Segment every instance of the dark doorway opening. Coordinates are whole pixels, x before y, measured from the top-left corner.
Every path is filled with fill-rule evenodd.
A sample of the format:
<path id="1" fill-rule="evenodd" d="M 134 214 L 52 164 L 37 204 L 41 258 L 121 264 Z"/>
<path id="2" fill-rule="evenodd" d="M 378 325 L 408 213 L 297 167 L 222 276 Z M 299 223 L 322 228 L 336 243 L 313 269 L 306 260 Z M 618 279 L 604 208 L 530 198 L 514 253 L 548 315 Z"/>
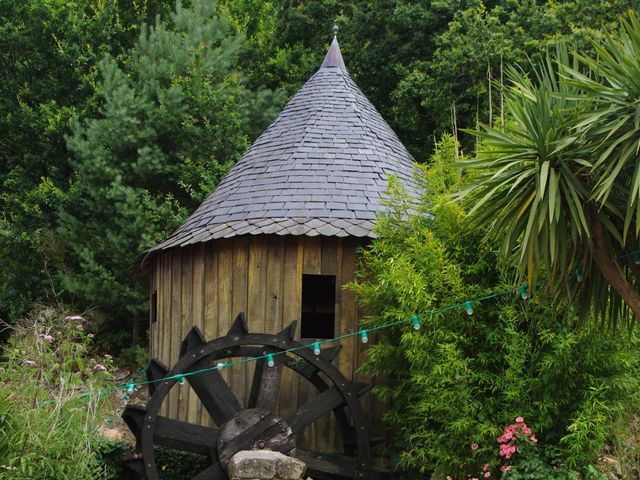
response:
<path id="1" fill-rule="evenodd" d="M 336 290 L 336 277 L 333 275 L 314 275 L 304 274 L 302 277 L 302 302 L 301 325 L 301 337 L 313 339 L 326 339 L 333 338 L 335 333 L 335 312 Z"/>

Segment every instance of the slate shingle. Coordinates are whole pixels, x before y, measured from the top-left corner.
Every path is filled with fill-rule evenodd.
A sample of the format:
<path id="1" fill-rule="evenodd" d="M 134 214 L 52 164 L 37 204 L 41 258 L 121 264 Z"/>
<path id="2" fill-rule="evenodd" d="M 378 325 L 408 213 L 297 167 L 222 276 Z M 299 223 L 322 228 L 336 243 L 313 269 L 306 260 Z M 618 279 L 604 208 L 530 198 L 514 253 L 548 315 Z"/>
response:
<path id="1" fill-rule="evenodd" d="M 181 227 L 165 241 L 153 248 L 150 252 L 244 234 L 275 234 L 374 237 L 373 226 L 376 213 L 384 209 L 381 201 L 387 186 L 389 174 L 395 175 L 415 199 L 419 196 L 419 188 L 413 177 L 414 160 L 385 121 L 360 90 L 347 72 L 335 37 L 321 67 L 287 104 L 279 116 L 252 145 L 211 194 Z"/>

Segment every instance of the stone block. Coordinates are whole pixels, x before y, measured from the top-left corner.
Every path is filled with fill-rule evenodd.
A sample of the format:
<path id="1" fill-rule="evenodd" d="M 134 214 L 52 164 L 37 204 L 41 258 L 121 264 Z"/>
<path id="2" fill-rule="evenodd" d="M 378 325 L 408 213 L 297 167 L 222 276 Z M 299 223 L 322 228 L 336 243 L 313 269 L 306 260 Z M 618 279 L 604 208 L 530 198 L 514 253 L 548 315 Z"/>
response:
<path id="1" fill-rule="evenodd" d="M 306 464 L 297 458 L 284 456 L 284 458 L 281 458 L 277 464 L 276 470 L 279 480 L 302 480 L 306 471 Z"/>
<path id="2" fill-rule="evenodd" d="M 304 474 L 306 470 L 306 465 L 301 461 L 295 458 L 287 456 L 279 452 L 275 452 L 270 450 L 255 450 L 251 451 L 242 451 L 235 454 L 230 461 L 228 467 L 228 475 L 230 480 L 300 480 L 304 478 Z"/>

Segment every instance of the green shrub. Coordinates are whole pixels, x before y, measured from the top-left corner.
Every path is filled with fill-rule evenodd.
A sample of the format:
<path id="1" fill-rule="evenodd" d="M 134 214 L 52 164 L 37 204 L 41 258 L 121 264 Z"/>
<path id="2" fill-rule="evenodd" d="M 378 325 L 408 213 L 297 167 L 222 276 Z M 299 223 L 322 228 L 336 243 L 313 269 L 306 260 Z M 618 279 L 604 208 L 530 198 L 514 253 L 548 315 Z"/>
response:
<path id="1" fill-rule="evenodd" d="M 394 427 L 399 467 L 420 472 L 438 471 L 456 478 L 478 474 L 484 464 L 496 459 L 498 448 L 496 440 L 503 427 L 521 415 L 538 434 L 540 449 L 555 452 L 557 466 L 585 473 L 611 436 L 614 422 L 637 398 L 640 342 L 635 334 L 612 331 L 585 319 L 578 319 L 569 308 L 541 295 L 524 301 L 516 294 L 501 295 L 473 304 L 473 315 L 468 315 L 463 308 L 428 316 L 425 312 L 512 289 L 509 272 L 498 268 L 497 247 L 483 242 L 483 232 L 466 230 L 464 208 L 443 201 L 443 197 L 461 181 L 453 167 L 454 141 L 446 138 L 439 146 L 430 168 L 424 172 L 428 194 L 415 214 L 408 214 L 415 208 L 395 182 L 390 185 L 390 212 L 379 219 L 377 230 L 379 237 L 363 253 L 363 266 L 353 287 L 368 314 L 364 323 L 373 326 L 422 314 L 422 328 L 416 333 L 409 322 L 398 328 L 382 331 L 380 341 L 368 347 L 369 360 L 364 370 L 394 380 L 376 389 L 378 395 L 392 402 L 385 419 Z M 428 209 L 434 216 L 419 213 Z"/>
<path id="2" fill-rule="evenodd" d="M 108 397 L 100 394 L 103 389 L 113 386 L 110 361 L 106 358 L 97 360 L 92 358 L 90 348 L 92 335 L 85 332 L 86 325 L 82 317 L 66 316 L 57 309 L 42 308 L 37 310 L 26 320 L 14 327 L 3 353 L 3 358 L 0 362 L 0 399 L 8 400 L 0 403 L 0 427 L 3 431 L 2 438 L 10 442 L 11 449 L 7 452 L 0 447 L 0 479 L 102 479 L 106 473 L 95 455 L 94 447 L 98 439 L 98 429 L 104 418 L 112 415 L 112 404 Z"/>

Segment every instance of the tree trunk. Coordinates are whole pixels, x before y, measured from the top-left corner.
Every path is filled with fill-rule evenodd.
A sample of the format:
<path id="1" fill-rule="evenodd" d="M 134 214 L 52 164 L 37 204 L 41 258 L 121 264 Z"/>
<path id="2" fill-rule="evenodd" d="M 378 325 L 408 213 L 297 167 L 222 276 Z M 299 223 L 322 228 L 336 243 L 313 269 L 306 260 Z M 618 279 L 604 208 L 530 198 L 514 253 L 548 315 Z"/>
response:
<path id="1" fill-rule="evenodd" d="M 628 281 L 622 269 L 615 259 L 608 254 L 610 250 L 607 246 L 605 241 L 604 228 L 596 213 L 591 212 L 593 240 L 593 257 L 596 264 L 603 276 L 611 286 L 620 296 L 634 314 L 636 321 L 640 322 L 640 295 Z"/>

